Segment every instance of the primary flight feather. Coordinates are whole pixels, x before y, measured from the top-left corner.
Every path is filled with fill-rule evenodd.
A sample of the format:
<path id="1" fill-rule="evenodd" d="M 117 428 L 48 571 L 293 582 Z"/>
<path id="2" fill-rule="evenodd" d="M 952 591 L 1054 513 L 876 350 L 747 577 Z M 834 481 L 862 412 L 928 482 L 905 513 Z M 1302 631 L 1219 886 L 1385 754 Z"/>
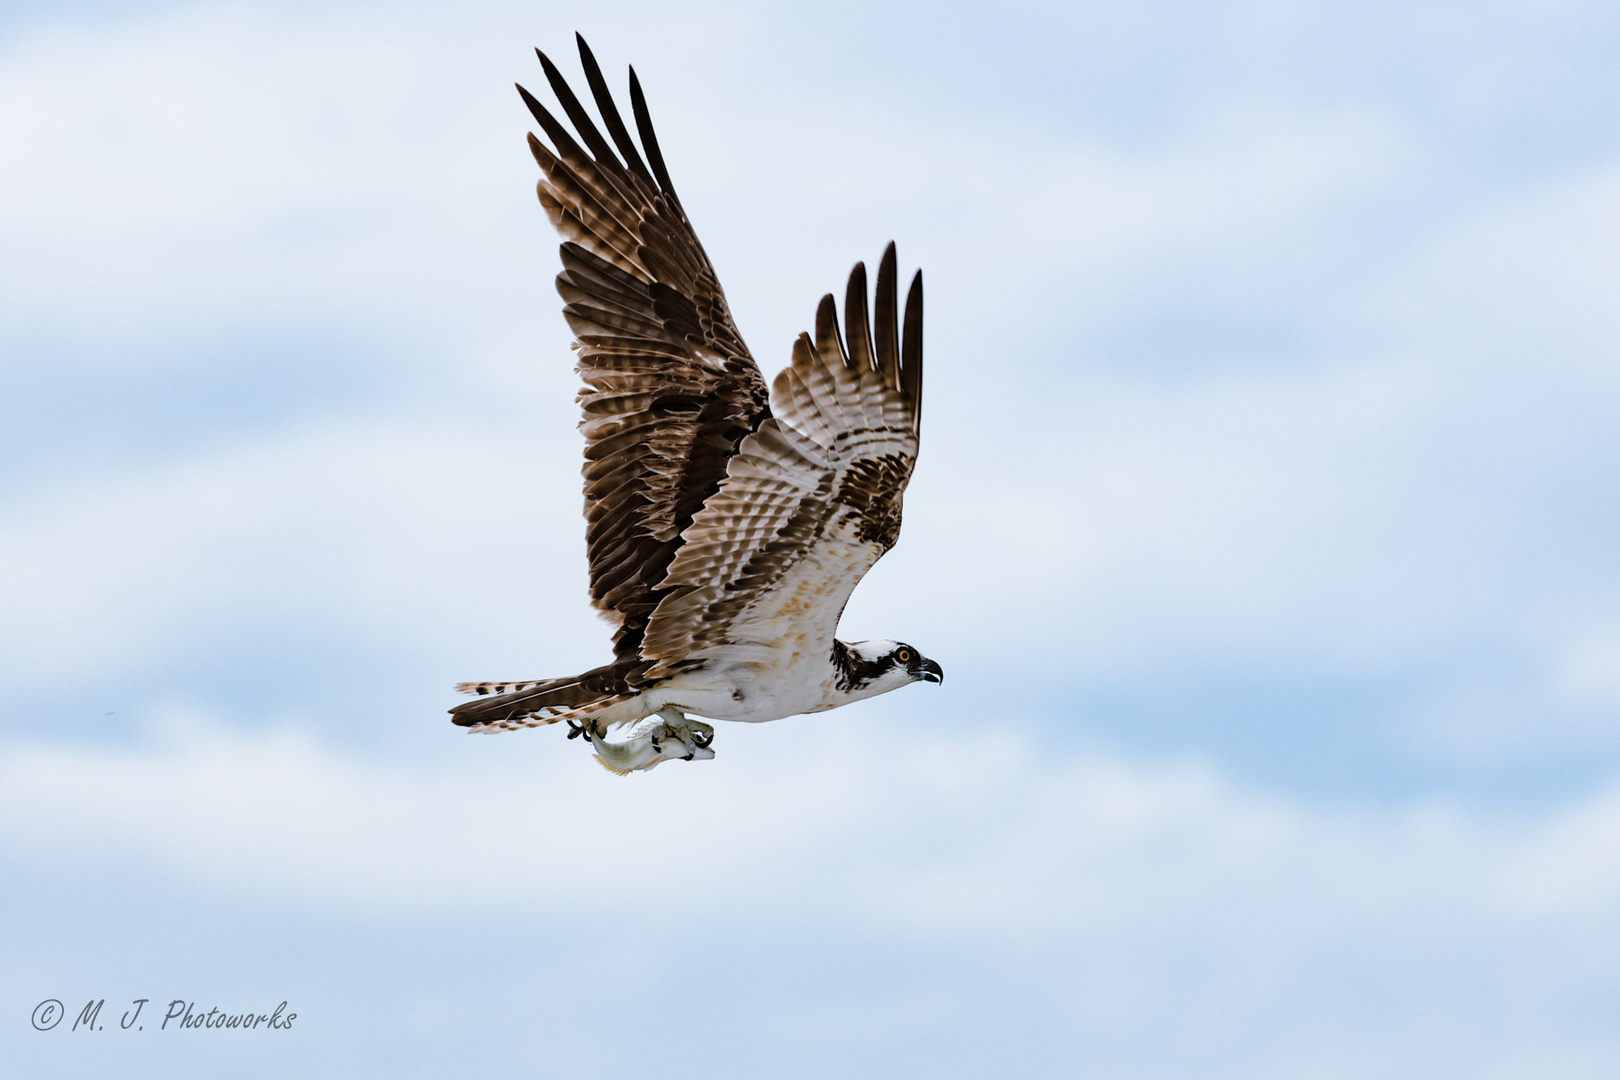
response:
<path id="1" fill-rule="evenodd" d="M 858 581 L 898 539 L 903 495 L 917 456 L 922 383 L 922 276 L 912 280 L 899 332 L 894 244 L 882 254 L 869 324 L 865 266 L 857 262 L 848 280 L 842 335 L 833 296 L 821 298 L 813 336 L 802 334 L 769 390 L 733 322 L 717 277 L 674 192 L 634 70 L 628 79 L 639 150 L 584 39 L 576 35 L 585 76 L 608 136 L 604 136 L 549 58 L 536 53 L 573 133 L 521 85 L 517 89 L 552 146 L 530 134 L 528 143 L 542 171 L 538 198 L 563 239 L 558 287 L 574 335 L 583 419 L 586 536 L 593 606 L 614 624 L 614 661 L 573 678 L 460 684 L 479 698 L 450 710 L 455 723 L 481 733 L 568 721 L 571 739 L 584 734 L 604 765 L 619 773 L 651 768 L 668 759 L 712 758 L 713 728 L 690 715 L 755 723 L 830 709 L 919 681 L 941 682 L 942 669 L 911 646 L 897 641 L 841 642 L 834 634 L 844 606 Z"/>

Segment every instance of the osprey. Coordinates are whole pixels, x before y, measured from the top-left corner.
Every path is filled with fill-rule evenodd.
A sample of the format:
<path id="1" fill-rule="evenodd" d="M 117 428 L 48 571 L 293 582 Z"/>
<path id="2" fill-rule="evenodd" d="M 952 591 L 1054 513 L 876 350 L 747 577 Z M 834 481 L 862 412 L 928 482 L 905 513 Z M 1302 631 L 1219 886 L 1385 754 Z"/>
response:
<path id="1" fill-rule="evenodd" d="M 845 643 L 834 633 L 856 583 L 898 539 L 903 495 L 917 456 L 922 379 L 922 278 L 919 270 L 908 291 L 902 336 L 897 329 L 896 256 L 892 242 L 881 257 L 869 325 L 865 267 L 857 262 L 847 283 L 842 336 L 832 295 L 820 300 L 813 337 L 802 333 L 769 392 L 729 313 L 722 290 L 670 181 L 633 67 L 628 81 L 641 150 L 632 140 L 585 40 L 576 34 L 584 70 L 611 146 L 550 60 L 536 49 L 543 71 L 580 141 L 520 85 L 518 91 L 555 149 L 527 137 L 542 172 L 538 197 L 563 239 L 558 287 L 576 342 L 583 414 L 585 518 L 592 603 L 614 625 L 614 661 L 575 677 L 536 681 L 461 683 L 456 689 L 480 696 L 451 710 L 454 723 L 483 733 L 568 721 L 571 739 L 585 735 L 603 764 L 619 774 L 653 767 L 668 759 L 712 758 L 713 727 L 690 716 L 755 723 L 835 708 L 919 681 L 942 682 L 942 668 L 908 644 L 886 640 Z M 609 743 L 608 731 L 626 725 L 625 737 Z"/>

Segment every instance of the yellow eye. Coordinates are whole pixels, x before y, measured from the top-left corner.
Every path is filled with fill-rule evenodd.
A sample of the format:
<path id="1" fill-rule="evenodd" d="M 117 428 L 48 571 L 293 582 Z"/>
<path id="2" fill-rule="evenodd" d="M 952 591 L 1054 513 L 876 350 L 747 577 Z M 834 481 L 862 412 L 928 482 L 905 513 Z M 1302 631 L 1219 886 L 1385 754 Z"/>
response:
<path id="1" fill-rule="evenodd" d="M 897 659 L 902 662 L 909 662 L 911 655 L 909 651 L 910 650 L 902 649 L 897 652 Z"/>

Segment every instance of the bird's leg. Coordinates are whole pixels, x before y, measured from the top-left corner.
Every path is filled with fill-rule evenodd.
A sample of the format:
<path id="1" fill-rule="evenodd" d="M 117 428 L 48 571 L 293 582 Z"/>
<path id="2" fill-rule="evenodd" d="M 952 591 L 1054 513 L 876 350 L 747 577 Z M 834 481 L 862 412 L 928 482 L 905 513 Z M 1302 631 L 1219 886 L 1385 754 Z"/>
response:
<path id="1" fill-rule="evenodd" d="M 714 758 L 714 753 L 709 748 L 713 740 L 714 730 L 711 725 L 688 717 L 679 708 L 669 707 L 657 714 L 664 722 L 658 734 L 666 739 L 674 741 L 677 745 L 667 747 L 665 755 L 689 760 Z"/>
<path id="2" fill-rule="evenodd" d="M 714 754 L 710 747 L 714 733 L 711 725 L 688 718 L 680 708 L 668 707 L 642 720 L 631 728 L 628 739 L 621 743 L 609 743 L 593 728 L 586 729 L 598 758 L 611 771 L 622 774 L 653 768 L 664 760 L 675 759 L 691 760 L 713 758 Z"/>

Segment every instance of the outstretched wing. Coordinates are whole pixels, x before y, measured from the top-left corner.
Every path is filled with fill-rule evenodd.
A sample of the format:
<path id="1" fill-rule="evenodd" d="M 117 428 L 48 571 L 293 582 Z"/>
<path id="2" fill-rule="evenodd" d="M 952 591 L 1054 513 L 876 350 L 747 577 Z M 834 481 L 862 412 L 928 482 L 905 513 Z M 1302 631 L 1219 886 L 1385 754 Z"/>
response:
<path id="1" fill-rule="evenodd" d="M 730 316 L 721 287 L 670 183 L 637 77 L 630 71 L 631 102 L 645 162 L 624 124 L 584 38 L 576 35 L 586 78 L 614 145 L 610 146 L 550 60 L 537 50 L 545 75 L 584 146 L 520 85 L 517 89 L 556 150 L 530 135 L 528 143 L 544 174 L 538 196 L 562 237 L 563 272 L 556 278 L 566 317 L 575 334 L 586 449 L 583 475 L 592 604 L 617 624 L 614 650 L 621 660 L 638 658 L 647 621 L 669 590 L 660 586 L 694 516 L 719 486 L 738 444 L 770 414 L 766 387 Z"/>
<path id="2" fill-rule="evenodd" d="M 780 640 L 788 631 L 830 641 L 844 605 L 858 581 L 899 538 L 903 494 L 917 456 L 922 382 L 922 277 L 917 273 L 907 297 L 903 344 L 897 332 L 895 250 L 891 242 L 880 263 L 875 300 L 875 342 L 867 322 L 865 265 L 857 264 L 849 279 L 845 308 L 848 348 L 840 338 L 833 296 L 824 296 L 818 309 L 815 340 L 804 334 L 794 344 L 792 364 L 773 382 L 775 415 L 742 441 L 719 488 L 693 520 L 660 588 L 668 591 L 654 612 L 640 651 L 655 663 L 648 678 L 696 658 L 763 659 L 758 647 Z"/>

